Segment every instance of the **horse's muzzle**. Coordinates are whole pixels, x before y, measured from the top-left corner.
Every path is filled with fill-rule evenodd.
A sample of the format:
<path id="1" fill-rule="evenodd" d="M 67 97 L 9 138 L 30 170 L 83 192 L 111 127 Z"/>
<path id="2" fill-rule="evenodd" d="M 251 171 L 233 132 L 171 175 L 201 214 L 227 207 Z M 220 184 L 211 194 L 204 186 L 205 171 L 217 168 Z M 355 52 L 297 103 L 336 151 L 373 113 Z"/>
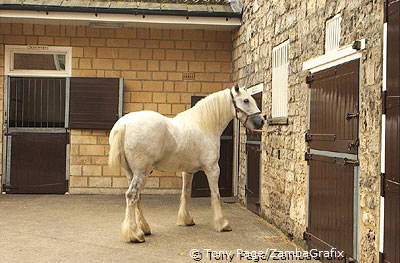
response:
<path id="1" fill-rule="evenodd" d="M 255 116 L 253 119 L 252 117 L 252 122 L 256 130 L 257 129 L 261 129 L 263 126 L 265 122 L 264 118 L 260 115 Z"/>

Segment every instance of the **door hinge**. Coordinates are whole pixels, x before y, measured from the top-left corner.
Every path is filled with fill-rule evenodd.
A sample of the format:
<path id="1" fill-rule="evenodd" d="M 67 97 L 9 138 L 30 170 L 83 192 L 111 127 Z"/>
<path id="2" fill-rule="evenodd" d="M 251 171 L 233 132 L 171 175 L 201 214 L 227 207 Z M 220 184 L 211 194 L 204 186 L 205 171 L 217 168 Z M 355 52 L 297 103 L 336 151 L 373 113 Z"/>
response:
<path id="1" fill-rule="evenodd" d="M 304 233 L 303 231 L 303 240 L 307 240 L 306 241 L 311 239 L 311 235 L 309 233 L 307 229 Z"/>
<path id="2" fill-rule="evenodd" d="M 308 161 L 312 160 L 312 154 L 311 154 L 307 152 L 305 152 L 305 161 L 310 162 Z"/>
<path id="3" fill-rule="evenodd" d="M 351 143 L 349 143 L 347 148 L 348 148 L 349 151 L 353 150 L 351 149 L 355 149 L 356 150 L 359 146 L 359 141 L 360 140 L 356 139 Z"/>
<path id="4" fill-rule="evenodd" d="M 385 196 L 385 173 L 381 173 L 380 180 L 380 196 L 383 197 Z"/>
<path id="5" fill-rule="evenodd" d="M 309 72 L 306 77 L 306 82 L 307 84 L 311 84 L 313 80 L 313 74 L 310 72 Z"/>
<path id="6" fill-rule="evenodd" d="M 250 194 L 254 194 L 254 192 L 250 190 L 246 185 L 245 188 L 246 197 L 248 193 Z"/>
<path id="7" fill-rule="evenodd" d="M 357 40 L 353 42 L 352 47 L 354 49 L 358 51 L 361 49 L 361 41 L 359 40 Z"/>
<path id="8" fill-rule="evenodd" d="M 386 91 L 382 91 L 381 94 L 381 100 L 382 110 L 382 114 L 386 114 L 387 95 L 387 91 L 385 90 Z"/>
<path id="9" fill-rule="evenodd" d="M 384 3 L 384 23 L 387 23 L 388 21 L 388 0 L 385 0 Z"/>
<path id="10" fill-rule="evenodd" d="M 305 134 L 305 140 L 306 142 L 310 142 L 312 140 L 312 136 L 309 132 L 308 130 Z"/>

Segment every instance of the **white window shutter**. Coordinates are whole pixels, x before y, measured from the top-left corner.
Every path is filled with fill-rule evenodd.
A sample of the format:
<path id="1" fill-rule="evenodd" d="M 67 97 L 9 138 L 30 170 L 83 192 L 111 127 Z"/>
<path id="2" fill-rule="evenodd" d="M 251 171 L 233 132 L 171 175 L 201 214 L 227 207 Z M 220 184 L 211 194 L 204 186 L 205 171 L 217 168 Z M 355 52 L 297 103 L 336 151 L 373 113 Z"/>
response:
<path id="1" fill-rule="evenodd" d="M 289 62 L 288 58 L 289 46 L 289 39 L 281 44 L 273 48 L 272 55 L 272 118 L 281 117 L 288 117 L 288 70 Z"/>

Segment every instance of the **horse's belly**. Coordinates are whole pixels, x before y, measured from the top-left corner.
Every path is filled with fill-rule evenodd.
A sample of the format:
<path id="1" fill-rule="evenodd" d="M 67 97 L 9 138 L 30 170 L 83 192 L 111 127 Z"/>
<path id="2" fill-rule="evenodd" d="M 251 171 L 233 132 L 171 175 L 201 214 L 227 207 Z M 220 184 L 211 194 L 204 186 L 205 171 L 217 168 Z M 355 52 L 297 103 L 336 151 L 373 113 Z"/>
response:
<path id="1" fill-rule="evenodd" d="M 176 155 L 174 156 L 170 156 L 161 160 L 155 164 L 155 169 L 160 171 L 171 172 L 182 172 L 180 171 L 189 172 L 194 172 L 199 170 L 200 168 L 200 164 L 198 160 L 192 159 L 187 160 L 184 156 L 180 156 Z"/>

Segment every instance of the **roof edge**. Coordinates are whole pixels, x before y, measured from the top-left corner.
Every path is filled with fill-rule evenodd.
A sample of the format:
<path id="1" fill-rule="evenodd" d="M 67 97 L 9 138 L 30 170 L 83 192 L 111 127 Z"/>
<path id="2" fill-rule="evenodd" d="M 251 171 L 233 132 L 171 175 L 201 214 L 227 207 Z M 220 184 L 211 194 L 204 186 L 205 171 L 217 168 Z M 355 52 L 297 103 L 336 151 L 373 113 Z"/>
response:
<path id="1" fill-rule="evenodd" d="M 51 12 L 72 12 L 95 13 L 124 14 L 141 15 L 154 15 L 179 16 L 212 17 L 241 18 L 242 18 L 242 14 L 233 12 L 216 12 L 198 11 L 176 10 L 158 10 L 130 8 L 104 8 L 94 7 L 58 6 L 31 5 L 14 4 L 0 4 L 0 10 L 22 10 Z"/>

